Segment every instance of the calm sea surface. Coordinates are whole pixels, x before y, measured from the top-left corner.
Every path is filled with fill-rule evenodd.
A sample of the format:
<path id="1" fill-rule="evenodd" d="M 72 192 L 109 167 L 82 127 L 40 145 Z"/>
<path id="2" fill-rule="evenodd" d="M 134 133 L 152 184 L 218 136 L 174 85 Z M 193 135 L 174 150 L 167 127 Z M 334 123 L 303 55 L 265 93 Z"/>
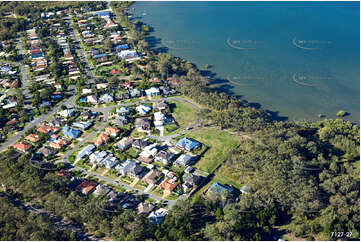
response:
<path id="1" fill-rule="evenodd" d="M 263 108 L 279 112 L 279 116 L 286 116 L 290 119 L 316 119 L 319 113 L 334 118 L 337 111 L 343 109 L 351 114 L 348 119 L 359 122 L 360 108 L 360 8 L 358 2 L 281 2 L 277 3 L 255 2 L 136 2 L 133 6 L 133 15 L 154 28 L 153 37 L 160 40 L 156 47 L 163 47 L 171 54 L 184 58 L 197 65 L 200 69 L 204 69 L 206 64 L 212 65 L 211 71 L 221 80 L 216 85 L 221 89 L 242 97 L 250 102 L 261 104 Z"/>

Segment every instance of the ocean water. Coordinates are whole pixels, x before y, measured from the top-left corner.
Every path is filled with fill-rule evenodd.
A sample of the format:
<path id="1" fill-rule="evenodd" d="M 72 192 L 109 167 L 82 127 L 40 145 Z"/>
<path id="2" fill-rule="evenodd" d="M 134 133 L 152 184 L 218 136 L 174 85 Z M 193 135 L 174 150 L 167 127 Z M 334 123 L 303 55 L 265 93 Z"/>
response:
<path id="1" fill-rule="evenodd" d="M 156 43 L 156 47 L 188 60 L 204 70 L 206 64 L 211 65 L 210 71 L 216 74 L 214 85 L 220 89 L 241 97 L 264 108 L 278 113 L 278 115 L 298 120 L 317 120 L 320 113 L 334 119 L 336 112 L 342 109 L 350 113 L 348 119 L 359 122 L 360 110 L 360 7 L 358 2 L 213 2 L 135 2 L 132 11 L 133 16 L 150 25 L 154 30 L 151 34 Z"/>

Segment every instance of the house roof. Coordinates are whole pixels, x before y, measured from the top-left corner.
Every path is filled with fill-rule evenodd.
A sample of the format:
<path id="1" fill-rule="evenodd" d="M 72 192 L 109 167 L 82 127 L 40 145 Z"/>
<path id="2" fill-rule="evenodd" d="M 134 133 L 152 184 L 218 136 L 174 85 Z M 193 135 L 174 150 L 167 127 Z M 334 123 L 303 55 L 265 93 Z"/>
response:
<path id="1" fill-rule="evenodd" d="M 156 207 L 152 204 L 143 202 L 139 204 L 137 208 L 137 213 L 140 214 L 148 214 Z"/>
<path id="2" fill-rule="evenodd" d="M 190 151 L 195 148 L 199 146 L 201 144 L 198 142 L 193 140 L 186 137 L 182 138 L 182 139 L 178 141 L 177 146 L 179 146 L 186 149 L 186 150 Z"/>
<path id="3" fill-rule="evenodd" d="M 167 178 L 161 183 L 160 187 L 164 189 L 164 190 L 171 191 L 172 191 L 178 186 L 179 182 L 174 181 L 170 178 L 169 177 Z"/>
<path id="4" fill-rule="evenodd" d="M 106 143 L 108 142 L 110 138 L 109 137 L 106 133 L 103 133 L 99 135 L 95 143 L 97 146 L 102 145 L 100 144 Z"/>
<path id="5" fill-rule="evenodd" d="M 30 141 L 33 142 L 38 142 L 40 139 L 38 135 L 33 134 L 29 134 L 29 135 L 25 137 L 25 139 Z"/>
<path id="6" fill-rule="evenodd" d="M 155 169 L 152 170 L 146 174 L 144 178 L 142 179 L 146 182 L 151 184 L 155 184 L 158 180 L 159 178 L 162 174 L 161 172 Z"/>
<path id="7" fill-rule="evenodd" d="M 32 148 L 32 145 L 25 142 L 21 142 L 19 143 L 14 145 L 14 149 L 15 148 L 17 149 L 25 152 Z"/>
<path id="8" fill-rule="evenodd" d="M 234 189 L 231 187 L 227 185 L 222 184 L 217 182 L 214 183 L 208 188 L 207 193 L 210 192 L 215 192 L 217 194 L 228 193 L 232 193 Z"/>

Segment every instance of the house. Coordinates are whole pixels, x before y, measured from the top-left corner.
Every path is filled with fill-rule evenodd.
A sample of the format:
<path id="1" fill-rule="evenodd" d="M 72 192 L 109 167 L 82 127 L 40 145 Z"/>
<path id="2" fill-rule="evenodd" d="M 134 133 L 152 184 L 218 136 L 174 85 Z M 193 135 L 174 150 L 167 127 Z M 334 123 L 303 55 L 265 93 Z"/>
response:
<path id="1" fill-rule="evenodd" d="M 98 83 L 97 85 L 96 83 L 96 88 L 99 89 L 106 89 L 108 87 L 108 83 Z"/>
<path id="2" fill-rule="evenodd" d="M 190 191 L 190 190 L 198 187 L 202 182 L 202 178 L 203 177 L 192 174 L 190 174 L 186 177 L 185 181 L 182 186 L 184 191 L 186 192 Z"/>
<path id="3" fill-rule="evenodd" d="M 77 156 L 77 160 L 81 159 L 86 156 L 91 154 L 96 147 L 92 144 L 90 144 L 88 145 L 79 152 Z"/>
<path id="4" fill-rule="evenodd" d="M 133 142 L 133 138 L 129 137 L 125 137 L 123 138 L 118 142 L 114 145 L 119 149 L 126 149 L 131 146 Z"/>
<path id="5" fill-rule="evenodd" d="M 164 110 L 168 108 L 168 105 L 165 100 L 161 100 L 163 101 L 155 102 L 153 104 L 153 108 L 160 111 Z"/>
<path id="6" fill-rule="evenodd" d="M 107 167 L 105 168 L 110 169 L 112 168 L 118 163 L 118 159 L 112 154 L 109 154 L 106 158 L 101 161 L 101 165 Z"/>
<path id="7" fill-rule="evenodd" d="M 20 151 L 25 152 L 29 151 L 33 146 L 30 144 L 25 142 L 21 142 L 19 143 L 14 145 L 14 148 Z"/>
<path id="8" fill-rule="evenodd" d="M 136 165 L 137 164 L 133 161 L 129 159 L 126 160 L 116 166 L 115 168 L 118 172 L 120 175 L 124 176 L 129 172 L 132 167 Z"/>
<path id="9" fill-rule="evenodd" d="M 76 190 L 84 194 L 85 195 L 87 195 L 91 193 L 95 188 L 98 184 L 96 182 L 90 181 L 92 182 L 84 181 L 76 187 Z"/>
<path id="10" fill-rule="evenodd" d="M 109 142 L 110 138 L 106 133 L 104 133 L 100 134 L 97 138 L 97 139 L 95 143 L 96 146 L 101 146 L 99 145 L 107 144 Z"/>
<path id="11" fill-rule="evenodd" d="M 92 93 L 92 89 L 89 89 L 85 88 L 83 89 L 82 90 L 82 94 L 84 95 Z"/>
<path id="12" fill-rule="evenodd" d="M 148 203 L 143 202 L 139 204 L 137 208 L 137 214 L 143 215 L 147 215 L 156 207 L 153 204 L 149 203 Z"/>
<path id="13" fill-rule="evenodd" d="M 74 139 L 78 138 L 81 134 L 81 131 L 70 127 L 68 126 L 64 126 L 62 129 L 64 135 L 70 138 Z"/>
<path id="14" fill-rule="evenodd" d="M 43 147 L 37 151 L 40 153 L 45 157 L 51 156 L 52 155 L 56 153 L 55 150 L 52 149 L 52 148 L 44 146 L 45 147 Z"/>
<path id="15" fill-rule="evenodd" d="M 117 53 L 118 57 L 119 57 L 126 60 L 128 62 L 130 62 L 140 59 L 138 53 L 134 50 L 121 50 L 121 51 Z"/>
<path id="16" fill-rule="evenodd" d="M 156 224 L 161 224 L 164 220 L 165 216 L 169 213 L 168 212 L 166 209 L 162 208 L 159 209 L 150 213 L 150 215 L 148 217 L 151 223 Z"/>
<path id="17" fill-rule="evenodd" d="M 122 107 L 117 109 L 116 108 L 116 113 L 121 115 L 125 115 L 130 113 L 130 111 L 131 111 L 129 107 Z"/>
<path id="18" fill-rule="evenodd" d="M 144 162 L 150 163 L 153 159 L 155 156 L 157 152 L 157 148 L 155 147 L 159 144 L 155 143 L 145 147 L 141 153 L 140 152 L 139 157 L 138 159 Z"/>
<path id="19" fill-rule="evenodd" d="M 48 125 L 42 124 L 41 123 L 38 127 L 37 131 L 41 133 L 42 133 L 46 134 L 55 132 L 59 130 L 59 128 L 57 127 L 53 127 Z"/>
<path id="20" fill-rule="evenodd" d="M 48 121 L 48 125 L 52 127 L 61 127 L 65 125 L 66 123 L 66 121 L 58 117 L 56 117 Z"/>
<path id="21" fill-rule="evenodd" d="M 192 150 L 197 148 L 200 147 L 200 143 L 191 139 L 185 137 L 183 138 L 177 142 L 176 146 L 179 148 L 184 149 L 188 151 L 192 151 Z"/>
<path id="22" fill-rule="evenodd" d="M 144 115 L 151 111 L 152 108 L 148 106 L 144 105 L 140 105 L 136 107 L 136 110 L 139 114 Z"/>
<path id="23" fill-rule="evenodd" d="M 65 118 L 67 118 L 72 117 L 75 113 L 74 109 L 66 109 L 61 111 L 60 110 L 59 115 Z"/>
<path id="24" fill-rule="evenodd" d="M 189 174 L 194 172 L 195 170 L 193 167 L 189 166 L 183 171 L 187 174 Z"/>
<path id="25" fill-rule="evenodd" d="M 123 44 L 115 46 L 115 50 L 118 52 L 122 50 L 126 50 L 130 48 L 129 47 L 127 44 Z"/>
<path id="26" fill-rule="evenodd" d="M 110 193 L 110 188 L 108 188 L 108 187 L 101 184 L 98 184 L 95 189 L 93 193 L 96 196 L 103 196 L 107 194 L 109 191 Z"/>
<path id="27" fill-rule="evenodd" d="M 145 118 L 137 118 L 135 121 L 135 125 L 138 131 L 141 132 L 147 131 L 151 130 L 151 121 Z"/>
<path id="28" fill-rule="evenodd" d="M 131 98 L 132 96 L 133 98 L 136 97 L 140 97 L 141 95 L 141 91 L 139 89 L 135 88 L 134 88 L 131 90 L 130 91 Z"/>
<path id="29" fill-rule="evenodd" d="M 152 87 L 149 89 L 145 90 L 146 95 L 151 97 L 152 96 L 156 96 L 160 95 L 160 92 L 158 88 Z"/>
<path id="30" fill-rule="evenodd" d="M 106 94 L 104 95 L 99 99 L 101 103 L 109 103 L 114 101 L 114 99 L 110 94 Z"/>
<path id="31" fill-rule="evenodd" d="M 148 142 L 146 141 L 144 141 L 140 139 L 134 139 L 132 145 L 133 148 L 140 150 L 147 146 L 148 144 Z"/>
<path id="32" fill-rule="evenodd" d="M 71 125 L 74 127 L 82 129 L 80 130 L 85 130 L 89 128 L 93 125 L 93 122 L 92 121 L 88 121 L 86 122 L 82 121 L 80 122 L 75 122 Z"/>
<path id="33" fill-rule="evenodd" d="M 56 138 L 51 138 L 50 141 L 49 146 L 55 149 L 61 149 L 69 144 L 70 144 L 70 142 L 66 140 L 62 139 L 58 137 Z"/>
<path id="34" fill-rule="evenodd" d="M 88 120 L 92 118 L 94 117 L 92 116 L 96 116 L 97 113 L 95 111 L 95 113 L 89 110 L 86 110 L 82 112 L 81 113 L 80 115 L 82 120 Z"/>
<path id="35" fill-rule="evenodd" d="M 159 170 L 153 169 L 147 173 L 142 179 L 142 181 L 152 185 L 158 184 L 157 183 L 161 178 L 163 174 Z"/>
<path id="36" fill-rule="evenodd" d="M 167 121 L 167 118 L 163 113 L 159 111 L 160 112 L 155 112 L 154 115 L 154 126 L 156 127 L 160 127 L 164 125 L 164 123 L 168 122 Z"/>
<path id="37" fill-rule="evenodd" d="M 115 137 L 119 136 L 121 130 L 117 128 L 111 127 L 106 127 L 105 129 L 105 133 L 113 137 Z"/>
<path id="38" fill-rule="evenodd" d="M 39 135 L 31 134 L 29 134 L 29 135 L 25 137 L 25 139 L 31 142 L 35 143 L 39 141 L 40 140 Z"/>
<path id="39" fill-rule="evenodd" d="M 192 157 L 190 155 L 186 154 L 182 154 L 175 162 L 175 165 L 182 166 L 186 166 L 190 165 L 191 161 L 192 161 Z"/>
<path id="40" fill-rule="evenodd" d="M 162 86 L 160 87 L 159 88 L 159 89 L 164 96 L 166 96 L 171 95 L 176 93 L 177 92 L 170 87 L 166 86 Z"/>
<path id="41" fill-rule="evenodd" d="M 114 122 L 115 125 L 120 126 L 124 125 L 128 123 L 129 123 L 128 117 L 126 116 L 116 116 L 116 117 L 113 122 Z"/>
<path id="42" fill-rule="evenodd" d="M 95 152 L 89 155 L 89 159 L 91 163 L 98 163 L 98 164 L 107 156 L 107 152 L 105 151 L 95 151 Z"/>
<path id="43" fill-rule="evenodd" d="M 91 95 L 87 96 L 87 102 L 93 104 L 97 104 L 98 102 L 97 96 L 95 95 Z"/>
<path id="44" fill-rule="evenodd" d="M 128 174 L 129 176 L 140 180 L 147 172 L 146 173 L 146 168 L 145 168 L 142 166 L 136 163 L 134 165 L 129 168 Z"/>
<path id="45" fill-rule="evenodd" d="M 177 182 L 177 178 L 176 177 L 172 178 L 167 177 L 160 185 L 160 187 L 164 189 L 164 190 L 168 192 L 172 192 L 179 184 L 179 182 Z"/>
<path id="46" fill-rule="evenodd" d="M 231 187 L 227 185 L 222 184 L 217 182 L 215 182 L 208 188 L 206 192 L 206 196 L 208 197 L 216 195 L 224 195 L 228 196 L 231 195 L 234 191 L 235 190 Z"/>
<path id="47" fill-rule="evenodd" d="M 162 150 L 161 151 L 157 153 L 155 157 L 155 161 L 160 162 L 165 165 L 168 165 L 171 161 L 173 159 L 174 155 L 173 153 Z"/>

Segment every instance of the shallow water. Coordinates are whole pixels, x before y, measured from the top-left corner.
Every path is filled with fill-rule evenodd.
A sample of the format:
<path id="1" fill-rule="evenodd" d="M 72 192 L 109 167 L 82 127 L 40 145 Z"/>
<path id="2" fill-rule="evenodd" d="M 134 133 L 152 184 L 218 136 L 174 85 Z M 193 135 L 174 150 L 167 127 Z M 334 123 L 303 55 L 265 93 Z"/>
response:
<path id="1" fill-rule="evenodd" d="M 211 71 L 221 80 L 216 86 L 235 95 L 239 95 L 251 102 L 259 103 L 263 108 L 279 112 L 279 116 L 286 116 L 290 119 L 318 119 L 318 113 L 334 119 L 338 110 L 343 109 L 351 114 L 348 119 L 359 122 L 360 98 L 360 49 L 359 2 L 312 2 L 286 2 L 276 3 L 254 2 L 135 2 L 133 14 L 155 29 L 151 36 L 161 39 L 157 47 L 166 47 L 169 53 L 186 59 L 196 64 L 202 70 L 206 64 L 212 65 Z"/>

